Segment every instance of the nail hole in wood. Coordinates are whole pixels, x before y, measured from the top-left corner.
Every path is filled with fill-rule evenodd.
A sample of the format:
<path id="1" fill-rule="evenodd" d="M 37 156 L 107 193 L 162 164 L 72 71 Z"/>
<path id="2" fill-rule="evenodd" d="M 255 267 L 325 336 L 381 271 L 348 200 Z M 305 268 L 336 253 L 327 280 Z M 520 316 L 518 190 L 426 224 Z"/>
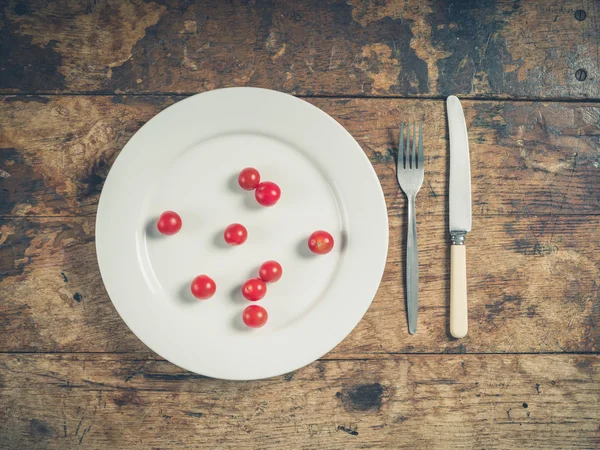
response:
<path id="1" fill-rule="evenodd" d="M 25 69 L 23 65 L 21 64 L 17 64 L 12 67 L 13 74 L 17 77 L 23 77 L 24 75 Z"/>
<path id="2" fill-rule="evenodd" d="M 578 81 L 584 81 L 587 77 L 587 71 L 584 69 L 579 69 L 575 72 L 575 76 Z"/>
<path id="3" fill-rule="evenodd" d="M 575 17 L 578 21 L 584 21 L 587 15 L 585 11 L 580 9 L 580 10 L 575 11 L 574 15 Z"/>
<path id="4" fill-rule="evenodd" d="M 29 13 L 29 10 L 26 4 L 22 2 L 17 4 L 14 10 L 15 14 L 19 15 L 20 16 L 25 15 Z"/>

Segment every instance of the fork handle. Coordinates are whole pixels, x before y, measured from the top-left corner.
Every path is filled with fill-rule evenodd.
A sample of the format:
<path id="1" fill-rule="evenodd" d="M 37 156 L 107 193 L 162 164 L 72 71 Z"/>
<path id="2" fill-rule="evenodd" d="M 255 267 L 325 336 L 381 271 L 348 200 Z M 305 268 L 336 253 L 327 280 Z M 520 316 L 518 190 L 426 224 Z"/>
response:
<path id="1" fill-rule="evenodd" d="M 419 276 L 418 257 L 417 234 L 415 207 L 415 196 L 408 196 L 408 222 L 407 243 L 406 266 L 407 309 L 408 326 L 410 334 L 415 334 L 417 329 L 418 305 L 418 282 Z"/>
<path id="2" fill-rule="evenodd" d="M 458 338 L 462 338 L 466 336 L 468 329 L 467 296 L 466 261 L 466 248 L 464 244 L 461 245 L 451 245 L 451 278 L 450 282 L 451 286 L 450 299 L 450 332 L 453 337 Z"/>

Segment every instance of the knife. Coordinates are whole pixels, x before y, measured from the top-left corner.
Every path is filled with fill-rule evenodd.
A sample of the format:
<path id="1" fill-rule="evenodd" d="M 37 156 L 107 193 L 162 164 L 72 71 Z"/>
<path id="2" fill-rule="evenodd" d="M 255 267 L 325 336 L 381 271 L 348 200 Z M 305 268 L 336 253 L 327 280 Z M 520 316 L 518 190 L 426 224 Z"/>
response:
<path id="1" fill-rule="evenodd" d="M 467 335 L 468 327 L 467 298 L 466 257 L 465 237 L 472 227 L 471 194 L 470 163 L 467 130 L 464 114 L 460 101 L 456 96 L 449 96 L 447 100 L 447 108 L 450 143 L 450 173 L 449 196 L 449 229 L 451 237 L 450 312 L 450 334 L 456 338 L 462 338 Z"/>

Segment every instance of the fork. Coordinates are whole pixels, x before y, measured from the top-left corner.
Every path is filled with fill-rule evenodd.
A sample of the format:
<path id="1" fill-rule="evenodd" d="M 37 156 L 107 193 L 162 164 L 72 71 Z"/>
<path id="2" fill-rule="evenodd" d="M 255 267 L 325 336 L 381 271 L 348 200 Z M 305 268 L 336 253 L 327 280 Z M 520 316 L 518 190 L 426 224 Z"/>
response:
<path id="1" fill-rule="evenodd" d="M 418 145 L 416 133 L 417 124 L 412 125 L 412 153 L 410 145 L 411 124 L 406 124 L 406 141 L 405 137 L 405 124 L 403 123 L 400 130 L 397 164 L 397 179 L 408 200 L 408 222 L 406 264 L 406 294 L 408 326 L 410 334 L 416 334 L 418 311 L 418 280 L 419 274 L 415 204 L 416 196 L 421 187 L 424 176 L 423 139 L 421 122 L 419 126 Z"/>

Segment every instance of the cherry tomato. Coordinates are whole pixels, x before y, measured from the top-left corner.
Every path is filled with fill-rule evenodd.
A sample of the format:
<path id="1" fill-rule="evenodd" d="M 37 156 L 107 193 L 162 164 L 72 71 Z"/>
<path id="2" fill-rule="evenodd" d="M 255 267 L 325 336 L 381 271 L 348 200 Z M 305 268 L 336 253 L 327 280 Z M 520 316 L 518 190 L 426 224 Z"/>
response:
<path id="1" fill-rule="evenodd" d="M 272 182 L 266 181 L 259 184 L 255 191 L 255 197 L 258 203 L 264 206 L 271 206 L 275 205 L 278 201 L 281 195 L 281 191 L 278 185 Z"/>
<path id="2" fill-rule="evenodd" d="M 259 269 L 259 275 L 262 280 L 266 282 L 276 282 L 281 278 L 282 274 L 282 268 L 280 264 L 275 261 L 271 260 L 262 264 Z"/>
<path id="3" fill-rule="evenodd" d="M 308 246 L 310 250 L 314 253 L 319 254 L 324 254 L 329 253 L 332 249 L 334 245 L 334 240 L 330 233 L 322 230 L 313 232 L 308 240 Z"/>
<path id="4" fill-rule="evenodd" d="M 254 168 L 249 167 L 242 170 L 238 177 L 238 182 L 241 188 L 245 190 L 252 190 L 256 189 L 260 182 L 260 175 L 258 171 Z"/>
<path id="5" fill-rule="evenodd" d="M 157 228 L 159 232 L 165 235 L 172 235 L 177 233 L 182 227 L 182 221 L 180 216 L 176 213 L 172 211 L 167 211 L 162 213 L 157 222 Z"/>
<path id="6" fill-rule="evenodd" d="M 267 292 L 267 288 L 265 283 L 262 279 L 258 278 L 253 278 L 248 280 L 243 284 L 242 289 L 242 293 L 245 298 L 251 301 L 257 301 L 263 298 Z"/>
<path id="7" fill-rule="evenodd" d="M 213 296 L 216 291 L 216 284 L 211 278 L 206 275 L 198 275 L 193 281 L 191 285 L 191 291 L 194 296 L 199 299 L 204 300 L 209 298 Z"/>
<path id="8" fill-rule="evenodd" d="M 247 229 L 243 225 L 236 223 L 230 225 L 225 229 L 224 234 L 224 239 L 228 244 L 236 246 L 243 244 L 247 240 L 248 234 Z"/>
<path id="9" fill-rule="evenodd" d="M 248 327 L 255 328 L 259 328 L 264 326 L 267 321 L 268 317 L 267 311 L 262 307 L 258 305 L 250 305 L 245 309 L 243 313 L 242 318 L 244 322 Z"/>

